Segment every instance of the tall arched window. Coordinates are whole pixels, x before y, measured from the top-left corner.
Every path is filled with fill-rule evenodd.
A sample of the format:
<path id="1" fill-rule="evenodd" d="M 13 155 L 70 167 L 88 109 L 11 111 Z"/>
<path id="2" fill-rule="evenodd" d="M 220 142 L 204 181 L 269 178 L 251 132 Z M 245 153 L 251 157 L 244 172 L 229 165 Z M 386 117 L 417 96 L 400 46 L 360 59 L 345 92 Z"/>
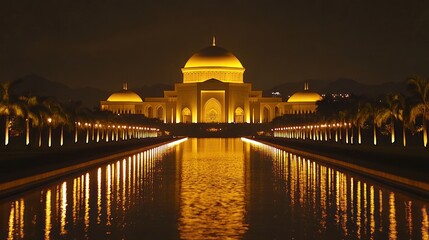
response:
<path id="1" fill-rule="evenodd" d="M 149 118 L 153 118 L 153 108 L 150 106 L 148 106 L 147 111 L 147 117 Z"/>
<path id="2" fill-rule="evenodd" d="M 182 112 L 182 122 L 185 123 L 191 123 L 192 121 L 192 114 L 189 108 L 188 109 L 187 107 L 183 109 Z"/>
<path id="3" fill-rule="evenodd" d="M 159 108 L 158 106 L 157 113 L 157 118 L 161 120 L 164 120 L 164 109 L 161 105 Z"/>
<path id="4" fill-rule="evenodd" d="M 221 122 L 222 120 L 222 106 L 220 102 L 217 99 L 213 98 L 209 98 L 204 105 L 203 117 L 204 121 L 202 122 Z"/>
<path id="5" fill-rule="evenodd" d="M 265 106 L 263 109 L 263 122 L 265 123 L 270 121 L 270 110 L 268 106 Z"/>
<path id="6" fill-rule="evenodd" d="M 235 111 L 235 115 L 234 122 L 239 123 L 245 122 L 244 121 L 244 111 L 241 107 L 237 107 Z"/>

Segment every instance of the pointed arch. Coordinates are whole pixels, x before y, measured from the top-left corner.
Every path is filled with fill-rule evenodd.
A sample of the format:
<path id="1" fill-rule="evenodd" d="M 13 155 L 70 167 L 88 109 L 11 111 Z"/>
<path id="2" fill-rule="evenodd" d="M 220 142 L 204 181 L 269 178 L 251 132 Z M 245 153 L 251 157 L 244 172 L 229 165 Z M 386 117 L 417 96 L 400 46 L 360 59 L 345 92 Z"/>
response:
<path id="1" fill-rule="evenodd" d="M 222 104 L 215 98 L 209 98 L 204 105 L 203 116 L 203 122 L 221 122 L 222 118 Z"/>
<path id="2" fill-rule="evenodd" d="M 240 107 L 238 107 L 235 109 L 235 113 L 234 122 L 239 123 L 240 123 L 244 122 L 244 110 Z"/>
<path id="3" fill-rule="evenodd" d="M 183 107 L 182 114 L 182 122 L 185 123 L 191 123 L 192 121 L 192 114 L 190 109 L 186 107 L 184 109 Z"/>
<path id="4" fill-rule="evenodd" d="M 148 114 L 146 116 L 149 118 L 153 118 L 153 109 L 151 105 L 150 104 L 147 108 L 146 113 Z"/>
<path id="5" fill-rule="evenodd" d="M 161 120 L 164 120 L 164 108 L 163 106 L 159 106 L 157 109 L 157 118 Z"/>
<path id="6" fill-rule="evenodd" d="M 265 123 L 270 121 L 270 110 L 269 106 L 264 106 L 263 109 L 263 121 L 261 121 Z"/>

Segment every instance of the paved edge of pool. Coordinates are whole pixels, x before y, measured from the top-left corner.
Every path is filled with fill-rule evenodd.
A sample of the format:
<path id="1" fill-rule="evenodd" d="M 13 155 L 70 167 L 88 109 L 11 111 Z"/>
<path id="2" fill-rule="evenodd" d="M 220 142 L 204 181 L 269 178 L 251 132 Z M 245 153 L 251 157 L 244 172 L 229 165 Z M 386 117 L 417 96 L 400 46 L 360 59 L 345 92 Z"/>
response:
<path id="1" fill-rule="evenodd" d="M 281 145 L 276 144 L 266 141 L 259 139 L 255 139 L 243 137 L 242 139 L 246 139 L 246 140 L 260 143 L 303 156 L 304 157 L 323 162 L 366 176 L 394 186 L 404 190 L 408 190 L 414 193 L 429 199 L 429 183 L 415 180 L 393 174 L 387 173 L 369 168 L 350 163 L 345 162 L 331 157 L 323 156 L 322 153 L 318 154 L 305 151 Z"/>
<path id="2" fill-rule="evenodd" d="M 74 165 L 61 168 L 43 173 L 37 174 L 30 176 L 6 182 L 0 183 L 0 198 L 5 198 L 32 188 L 33 187 L 46 183 L 55 179 L 81 171 L 101 164 L 107 162 L 120 158 L 124 156 L 134 154 L 164 145 L 175 142 L 179 141 L 183 141 L 187 139 L 187 137 L 176 137 L 163 142 L 136 148 L 122 152 L 118 153 L 110 154 L 112 155 L 97 158 L 84 162 L 78 163 Z"/>

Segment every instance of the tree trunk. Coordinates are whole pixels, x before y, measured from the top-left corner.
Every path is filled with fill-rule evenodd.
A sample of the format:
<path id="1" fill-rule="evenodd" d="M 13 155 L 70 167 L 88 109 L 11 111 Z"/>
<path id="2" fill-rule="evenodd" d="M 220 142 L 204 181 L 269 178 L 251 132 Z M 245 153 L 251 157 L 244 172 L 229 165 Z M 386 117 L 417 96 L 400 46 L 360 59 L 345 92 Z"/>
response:
<path id="1" fill-rule="evenodd" d="M 395 119 L 391 118 L 391 129 L 392 127 L 391 132 L 391 143 L 394 143 L 395 141 L 395 129 L 394 120 Z"/>
<path id="2" fill-rule="evenodd" d="M 424 115 L 423 118 L 423 143 L 424 147 L 427 147 L 428 138 L 427 133 L 427 122 Z"/>
<path id="3" fill-rule="evenodd" d="M 358 127 L 358 144 L 361 144 L 361 128 L 359 124 Z"/>
<path id="4" fill-rule="evenodd" d="M 402 127 L 403 141 L 403 145 L 405 148 L 406 144 L 406 134 L 405 127 L 405 123 L 403 123 Z"/>
<path id="5" fill-rule="evenodd" d="M 61 128 L 60 139 L 60 146 L 64 146 L 63 145 L 64 141 L 63 143 L 64 135 L 64 127 L 62 124 Z"/>
<path id="6" fill-rule="evenodd" d="M 52 128 L 53 127 L 49 126 L 48 133 L 48 147 L 51 147 L 52 139 Z"/>
<path id="7" fill-rule="evenodd" d="M 5 118 L 5 145 L 8 145 L 9 141 L 9 115 L 6 115 Z"/>
<path id="8" fill-rule="evenodd" d="M 377 145 L 377 136 L 376 127 L 376 123 L 374 123 L 373 126 L 373 136 L 374 140 L 373 138 L 374 142 L 374 145 Z"/>
<path id="9" fill-rule="evenodd" d="M 26 129 L 26 143 L 24 143 L 28 146 L 30 142 L 30 134 L 29 119 L 27 118 L 25 119 Z"/>
<path id="10" fill-rule="evenodd" d="M 348 144 L 349 142 L 349 130 L 348 126 L 346 126 L 345 131 L 345 143 Z"/>
<path id="11" fill-rule="evenodd" d="M 41 147 L 42 145 L 42 130 L 43 129 L 39 128 L 39 133 L 38 146 Z"/>

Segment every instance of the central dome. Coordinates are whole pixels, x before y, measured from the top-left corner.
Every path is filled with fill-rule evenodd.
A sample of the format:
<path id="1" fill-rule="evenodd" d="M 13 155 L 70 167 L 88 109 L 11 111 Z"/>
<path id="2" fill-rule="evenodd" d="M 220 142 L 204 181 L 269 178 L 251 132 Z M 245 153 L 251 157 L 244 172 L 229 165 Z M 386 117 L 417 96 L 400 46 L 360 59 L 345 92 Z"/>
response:
<path id="1" fill-rule="evenodd" d="M 186 68 L 201 67 L 224 67 L 239 68 L 243 68 L 241 63 L 236 56 L 227 50 L 221 47 L 215 46 L 210 46 L 203 49 L 192 55 L 190 59 L 186 63 L 184 67 Z"/>
<path id="2" fill-rule="evenodd" d="M 245 70 L 243 66 L 236 56 L 224 48 L 216 46 L 214 37 L 212 46 L 207 47 L 199 51 L 191 56 L 182 69 L 183 77 L 183 83 L 200 83 L 210 79 L 214 79 L 228 83 L 243 83 L 243 75 Z"/>

